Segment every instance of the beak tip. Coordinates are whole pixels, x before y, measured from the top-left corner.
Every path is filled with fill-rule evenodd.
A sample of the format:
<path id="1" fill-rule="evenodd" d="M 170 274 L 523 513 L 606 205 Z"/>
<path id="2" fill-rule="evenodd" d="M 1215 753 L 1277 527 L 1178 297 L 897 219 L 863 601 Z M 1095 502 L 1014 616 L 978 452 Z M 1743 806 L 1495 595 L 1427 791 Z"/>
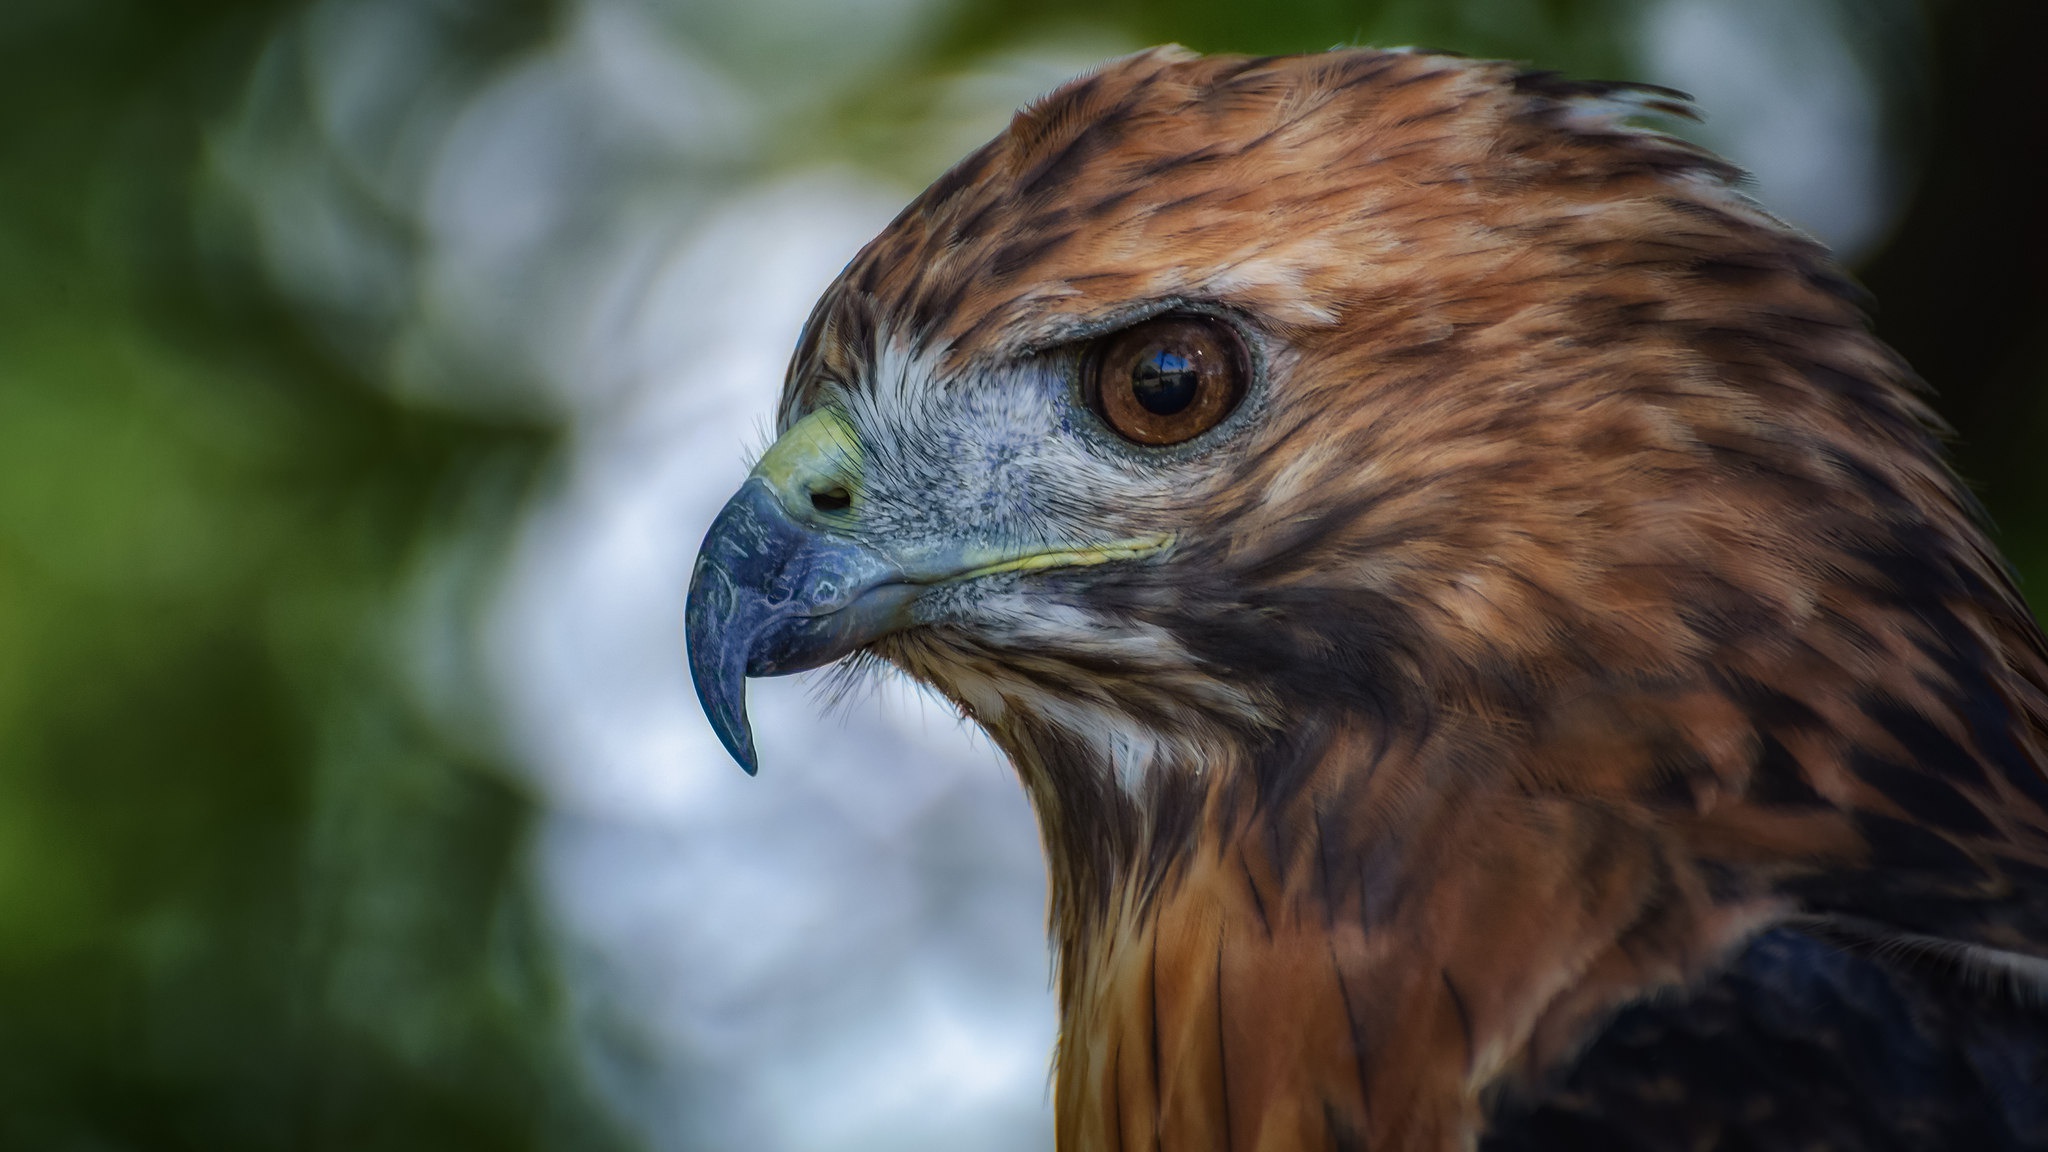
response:
<path id="1" fill-rule="evenodd" d="M 749 776 L 757 775 L 758 761 L 746 708 L 744 668 L 750 629 L 740 628 L 737 635 L 725 626 L 735 600 L 730 582 L 717 572 L 708 583 L 701 568 L 692 588 L 686 610 L 686 639 L 690 669 L 699 702 L 721 744 Z"/>
<path id="2" fill-rule="evenodd" d="M 703 682 L 698 684 L 698 695 L 706 716 L 723 747 L 750 777 L 758 773 L 758 759 L 745 706 L 743 681 L 734 676 L 730 692 L 707 693 Z"/>
<path id="3" fill-rule="evenodd" d="M 744 694 L 737 698 L 737 706 L 727 714 L 713 713 L 718 718 L 714 723 L 718 736 L 728 752 L 750 778 L 758 774 L 758 758 L 745 705 Z"/>
<path id="4" fill-rule="evenodd" d="M 742 770 L 750 777 L 758 776 L 758 758 L 746 720 L 742 715 L 736 729 L 729 733 L 721 728 L 719 734 L 722 742 Z"/>
<path id="5" fill-rule="evenodd" d="M 746 709 L 744 678 L 735 668 L 722 675 L 705 676 L 705 670 L 693 669 L 696 673 L 696 686 L 700 704 L 716 735 L 725 749 L 750 777 L 758 773 L 758 758 Z"/>

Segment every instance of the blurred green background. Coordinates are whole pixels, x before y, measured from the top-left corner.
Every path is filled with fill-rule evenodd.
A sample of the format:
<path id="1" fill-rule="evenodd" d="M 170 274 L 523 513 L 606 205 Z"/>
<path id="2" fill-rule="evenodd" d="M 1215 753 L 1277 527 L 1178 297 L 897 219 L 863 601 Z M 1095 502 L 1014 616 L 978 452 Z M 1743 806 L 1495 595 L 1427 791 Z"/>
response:
<path id="1" fill-rule="evenodd" d="M 560 469 L 570 417 L 487 354 L 439 357 L 428 371 L 387 347 L 392 328 L 435 302 L 380 280 L 376 262 L 403 267 L 424 240 L 376 188 L 355 199 L 370 288 L 324 294 L 281 281 L 251 202 L 291 191 L 235 177 L 317 127 L 297 72 L 327 41 L 299 34 L 348 5 L 219 0 L 0 0 L 0 1149 L 429 1149 L 694 1147 L 687 1125 L 658 1138 L 619 1122 L 592 1090 L 564 1025 L 564 967 L 533 877 L 532 832 L 547 803 L 484 705 L 422 684 L 408 662 L 421 630 L 457 628 L 488 599 L 521 514 Z M 2035 78 L 2048 26 L 2040 0 L 1846 0 L 1828 17 L 1877 93 L 1889 200 L 1854 256 L 1881 305 L 1878 327 L 1938 389 L 1964 472 L 1978 485 L 2023 576 L 2048 580 L 2048 199 L 2042 194 L 2048 111 Z M 1602 77 L 1646 75 L 1639 32 L 1649 0 L 994 0 L 926 4 L 818 99 L 785 105 L 766 95 L 751 130 L 765 143 L 674 179 L 717 183 L 823 162 L 861 166 L 909 193 L 966 143 L 925 131 L 952 78 L 1021 44 L 1181 42 L 1202 50 L 1291 51 L 1355 42 L 1438 46 Z M 418 0 L 436 33 L 430 76 L 392 99 L 418 99 L 543 49 L 572 19 L 567 0 Z M 825 59 L 799 0 L 779 2 L 782 23 L 736 25 L 721 6 L 679 1 L 650 6 L 657 24 L 713 59 L 752 61 L 757 88 L 773 90 L 779 53 Z M 351 49 L 401 56 L 419 47 L 402 39 Z"/>

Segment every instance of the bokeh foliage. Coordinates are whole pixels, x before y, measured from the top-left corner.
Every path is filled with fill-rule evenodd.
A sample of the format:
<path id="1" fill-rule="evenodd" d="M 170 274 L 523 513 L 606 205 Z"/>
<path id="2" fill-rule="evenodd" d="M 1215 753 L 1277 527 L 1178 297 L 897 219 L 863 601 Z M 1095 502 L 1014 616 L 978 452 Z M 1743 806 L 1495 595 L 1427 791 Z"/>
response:
<path id="1" fill-rule="evenodd" d="M 560 1038 L 557 983 L 524 872 L 534 802 L 483 739 L 457 740 L 423 716 L 400 670 L 409 583 L 454 534 L 481 557 L 464 589 L 482 595 L 493 553 L 554 447 L 552 429 L 403 405 L 274 293 L 217 221 L 203 226 L 206 134 L 232 104 L 275 22 L 299 6 L 242 0 L 11 0 L 0 8 L 0 1148 L 609 1148 L 617 1137 L 586 1096 Z M 2045 31 L 2038 0 L 1932 4 L 1932 81 L 1903 118 L 1919 190 L 1897 235 L 1864 270 L 1884 304 L 1881 327 L 1935 383 L 1961 433 L 1960 451 L 2024 567 L 2048 574 L 2048 475 L 2038 450 L 2048 409 L 2048 221 L 2040 191 L 2048 106 L 2023 88 Z M 1624 74 L 1623 0 L 1272 0 L 993 0 L 943 9 L 914 66 L 937 73 L 1003 43 L 1088 23 L 1204 49 L 1303 50 L 1350 42 L 1415 43 L 1538 61 L 1582 75 Z M 542 3 L 464 5 L 442 0 L 484 60 L 547 35 L 554 12 Z M 868 96 L 885 108 L 902 77 L 880 77 Z"/>
<path id="2" fill-rule="evenodd" d="M 499 1148 L 604 1145 L 606 1129 L 584 1105 L 552 1028 L 553 983 L 522 881 L 522 844 L 532 805 L 509 774 L 452 744 L 416 713 L 395 659 L 407 574 L 481 492 L 499 491 L 499 523 L 550 442 L 545 431 L 404 409 L 320 343 L 232 253 L 209 250 L 197 214 L 205 133 L 234 95 L 279 8 L 251 3 L 10 3 L 0 23 L 0 545 L 0 1146 L 11 1148 Z M 507 20 L 483 22 L 479 38 L 506 33 Z"/>

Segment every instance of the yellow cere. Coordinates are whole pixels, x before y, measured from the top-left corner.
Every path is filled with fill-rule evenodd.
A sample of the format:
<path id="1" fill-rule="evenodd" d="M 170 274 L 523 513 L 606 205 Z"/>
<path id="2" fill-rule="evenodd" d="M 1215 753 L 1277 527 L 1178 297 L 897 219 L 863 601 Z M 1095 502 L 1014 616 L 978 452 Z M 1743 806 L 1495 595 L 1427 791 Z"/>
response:
<path id="1" fill-rule="evenodd" d="M 811 494 L 837 487 L 857 497 L 862 473 L 864 450 L 856 432 L 841 413 L 831 408 L 823 408 L 803 418 L 775 441 L 753 470 L 752 476 L 762 479 L 785 506 L 801 516 L 809 512 Z"/>

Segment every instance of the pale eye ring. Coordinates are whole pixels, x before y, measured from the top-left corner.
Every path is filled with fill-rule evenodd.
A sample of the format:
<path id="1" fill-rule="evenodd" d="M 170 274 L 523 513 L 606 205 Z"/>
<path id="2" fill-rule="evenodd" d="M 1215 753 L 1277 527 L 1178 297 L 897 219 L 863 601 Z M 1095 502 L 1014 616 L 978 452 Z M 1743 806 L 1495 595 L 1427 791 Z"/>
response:
<path id="1" fill-rule="evenodd" d="M 1121 437 L 1144 445 L 1163 446 L 1183 443 L 1214 427 L 1232 412 L 1245 396 L 1250 367 L 1242 342 L 1230 325 L 1206 316 L 1173 315 L 1153 318 L 1101 338 L 1092 345 L 1084 361 L 1084 390 L 1089 406 Z"/>

